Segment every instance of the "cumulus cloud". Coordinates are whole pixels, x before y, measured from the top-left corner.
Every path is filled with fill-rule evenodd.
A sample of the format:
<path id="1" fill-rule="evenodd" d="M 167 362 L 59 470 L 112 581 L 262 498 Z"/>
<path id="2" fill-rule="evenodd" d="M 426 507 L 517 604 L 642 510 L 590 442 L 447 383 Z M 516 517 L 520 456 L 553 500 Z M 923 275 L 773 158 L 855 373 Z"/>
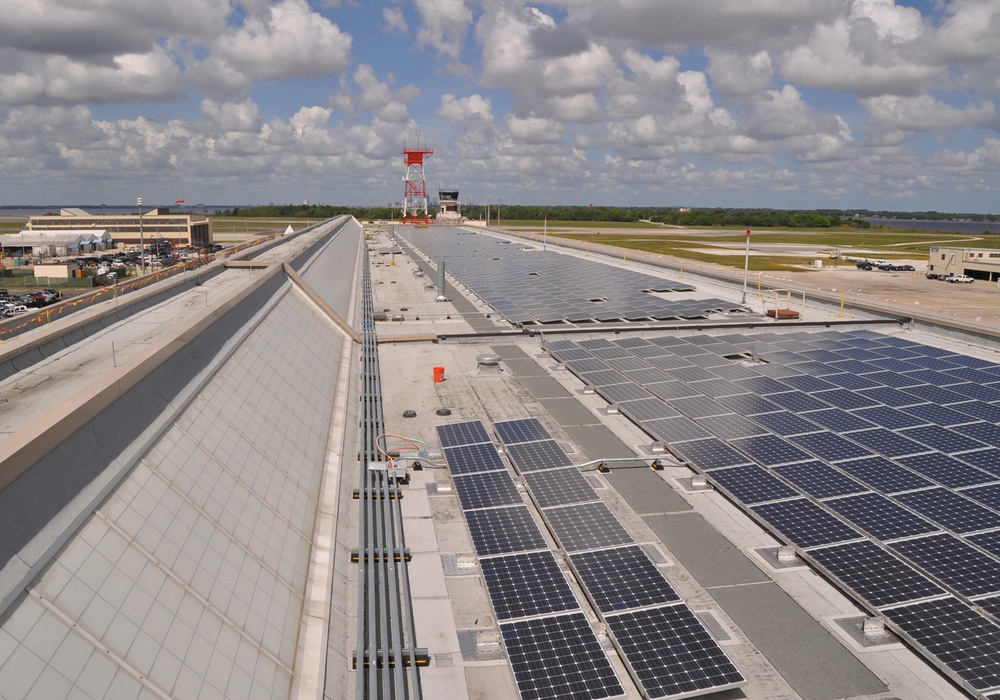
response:
<path id="1" fill-rule="evenodd" d="M 861 104 L 871 116 L 875 127 L 894 129 L 912 132 L 924 132 L 958 128 L 988 123 L 996 119 L 996 110 L 994 104 L 988 101 L 978 106 L 970 106 L 960 109 L 939 100 L 928 94 L 909 97 L 901 97 L 893 95 L 882 95 L 861 100 Z"/>
<path id="2" fill-rule="evenodd" d="M 409 28 L 402 10 L 398 8 L 387 7 L 382 9 L 382 30 L 391 34 L 400 34 L 405 35 L 409 33 Z"/>
<path id="3" fill-rule="evenodd" d="M 454 63 L 458 60 L 473 18 L 472 12 L 467 8 L 464 0 L 415 0 L 415 5 L 422 23 L 417 32 L 417 41 L 419 45 L 430 48 Z"/>
<path id="4" fill-rule="evenodd" d="M 282 0 L 265 12 L 248 17 L 242 27 L 221 37 L 215 44 L 211 60 L 221 60 L 252 79 L 276 79 L 305 76 L 319 76 L 337 74 L 348 65 L 352 43 L 352 37 L 323 16 L 312 11 L 305 0 Z"/>

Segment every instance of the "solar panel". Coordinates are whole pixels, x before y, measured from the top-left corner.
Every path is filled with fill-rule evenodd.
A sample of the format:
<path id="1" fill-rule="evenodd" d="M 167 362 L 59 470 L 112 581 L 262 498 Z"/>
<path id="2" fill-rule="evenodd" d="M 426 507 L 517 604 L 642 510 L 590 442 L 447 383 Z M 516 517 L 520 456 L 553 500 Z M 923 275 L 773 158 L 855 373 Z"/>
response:
<path id="1" fill-rule="evenodd" d="M 671 401 L 682 398 L 700 395 L 698 391 L 684 382 L 677 380 L 671 380 L 673 381 L 659 382 L 643 386 L 647 391 L 660 398 L 666 401 Z"/>
<path id="2" fill-rule="evenodd" d="M 970 535 L 966 538 L 976 545 L 984 549 L 995 556 L 1000 558 L 1000 531 L 994 531 Z"/>
<path id="3" fill-rule="evenodd" d="M 870 450 L 855 443 L 833 432 L 827 431 L 823 431 L 791 437 L 788 439 L 799 446 L 808 450 L 819 458 L 832 462 L 860 457 L 872 454 Z"/>
<path id="4" fill-rule="evenodd" d="M 812 459 L 810 455 L 782 438 L 775 435 L 765 435 L 759 436 L 733 439 L 729 441 L 732 446 L 748 455 L 756 461 L 766 466 L 772 466 L 793 462 L 806 461 Z"/>
<path id="5" fill-rule="evenodd" d="M 671 450 L 677 454 L 684 460 L 698 468 L 704 470 L 728 466 L 732 466 L 751 463 L 748 458 L 718 438 L 710 437 L 704 439 L 687 441 L 671 446 Z"/>
<path id="6" fill-rule="evenodd" d="M 885 496 L 873 492 L 825 500 L 825 505 L 872 536 L 881 540 L 889 540 L 934 532 L 940 530 L 936 525 L 904 508 Z"/>
<path id="7" fill-rule="evenodd" d="M 780 410 L 776 412 L 756 415 L 752 416 L 753 422 L 761 425 L 769 431 L 776 435 L 785 437 L 797 434 L 820 431 L 820 427 L 789 411 Z M 731 437 L 741 437 L 735 435 Z"/>
<path id="8" fill-rule="evenodd" d="M 480 559 L 480 566 L 485 583 L 498 620 L 505 620 L 546 614 L 580 608 L 579 604 L 553 553 L 547 551 L 486 558 Z"/>
<path id="9" fill-rule="evenodd" d="M 588 384 L 596 387 L 609 385 L 629 383 L 628 378 L 623 374 L 614 370 L 607 369 L 598 371 L 579 373 L 579 377 Z"/>
<path id="10" fill-rule="evenodd" d="M 514 420 L 494 422 L 494 428 L 501 442 L 506 445 L 539 440 L 550 439 L 551 435 L 536 417 Z"/>
<path id="11" fill-rule="evenodd" d="M 575 467 L 569 467 L 528 472 L 524 476 L 524 480 L 533 498 L 540 508 L 547 508 L 552 506 L 586 502 L 598 500 L 597 494 L 585 476 Z"/>
<path id="12" fill-rule="evenodd" d="M 993 423 L 981 422 L 957 426 L 953 429 L 958 432 L 994 446 L 1000 446 L 1000 425 Z"/>
<path id="13" fill-rule="evenodd" d="M 808 499 L 802 498 L 793 500 L 781 501 L 752 506 L 750 510 L 762 518 L 775 530 L 782 534 L 792 543 L 802 548 L 806 548 L 862 538 L 861 534 L 832 515 Z"/>
<path id="14" fill-rule="evenodd" d="M 465 515 L 476 552 L 482 556 L 540 549 L 547 549 L 548 545 L 527 507 L 522 505 L 507 507 L 466 511 Z"/>
<path id="15" fill-rule="evenodd" d="M 951 404 L 951 408 L 974 418 L 992 423 L 1000 422 L 1000 405 L 990 404 L 979 401 L 968 401 L 968 402 L 957 404 Z"/>
<path id="16" fill-rule="evenodd" d="M 1000 514 L 948 489 L 937 488 L 896 495 L 896 500 L 913 509 L 947 529 L 960 534 L 969 533 L 1000 527 Z"/>
<path id="17" fill-rule="evenodd" d="M 652 394 L 636 384 L 629 383 L 627 384 L 617 384 L 597 387 L 597 392 L 606 399 L 611 402 L 620 402 L 632 400 L 650 399 L 657 400 Z"/>
<path id="18" fill-rule="evenodd" d="M 821 391 L 827 389 L 834 389 L 838 386 L 824 379 L 810 375 L 796 375 L 780 379 L 782 383 L 794 389 L 807 392 Z"/>
<path id="19" fill-rule="evenodd" d="M 915 405 L 923 404 L 927 401 L 906 391 L 884 386 L 870 388 L 857 391 L 856 393 L 874 401 L 892 407 L 905 407 Z"/>
<path id="20" fill-rule="evenodd" d="M 746 682 L 744 677 L 686 604 L 675 605 L 626 612 L 605 617 L 608 627 L 645 696 L 650 698 L 683 697 L 736 687 Z"/>
<path id="21" fill-rule="evenodd" d="M 879 383 L 870 377 L 874 375 L 858 375 L 845 373 L 829 374 L 830 371 L 835 371 L 830 368 L 816 368 L 816 373 L 822 376 L 826 380 L 839 386 L 846 389 L 859 390 L 877 387 Z"/>
<path id="22" fill-rule="evenodd" d="M 983 553 L 951 534 L 942 533 L 891 543 L 889 547 L 907 558 L 961 595 L 969 597 L 1000 592 L 1000 561 Z"/>
<path id="23" fill-rule="evenodd" d="M 879 405 L 877 401 L 867 397 L 860 393 L 846 389 L 840 388 L 813 393 L 812 396 L 832 406 L 847 410 L 874 406 Z"/>
<path id="24" fill-rule="evenodd" d="M 735 467 L 716 469 L 711 471 L 709 475 L 714 481 L 740 501 L 747 504 L 759 503 L 792 497 L 799 496 L 799 492 L 789 486 L 758 465 L 745 465 Z"/>
<path id="25" fill-rule="evenodd" d="M 723 438 L 744 437 L 766 434 L 768 430 L 757 423 L 734 413 L 730 413 L 717 416 L 707 417 L 698 420 L 699 424 L 713 433 Z"/>
<path id="26" fill-rule="evenodd" d="M 917 399 L 941 405 L 967 401 L 968 397 L 945 388 L 931 385 L 918 385 L 899 391 L 902 393 L 915 398 L 911 403 L 915 403 Z"/>
<path id="27" fill-rule="evenodd" d="M 471 444 L 490 442 L 490 438 L 482 422 L 477 420 L 436 426 L 436 429 L 441 446 L 446 447 Z"/>
<path id="28" fill-rule="evenodd" d="M 746 391 L 732 382 L 721 378 L 698 381 L 693 383 L 694 387 L 707 396 L 715 398 L 745 394 Z"/>
<path id="29" fill-rule="evenodd" d="M 751 416 L 783 410 L 780 406 L 760 396 L 753 394 L 741 394 L 731 396 L 721 397 L 718 399 L 720 403 L 745 416 Z"/>
<path id="30" fill-rule="evenodd" d="M 981 470 L 995 476 L 1000 476 L 1000 448 L 992 447 L 986 449 L 960 453 L 954 455 L 954 458 L 976 467 Z"/>
<path id="31" fill-rule="evenodd" d="M 885 428 L 877 428 L 850 433 L 850 439 L 872 449 L 872 450 L 888 457 L 896 457 L 917 454 L 928 451 L 927 447 Z"/>
<path id="32" fill-rule="evenodd" d="M 515 482 L 508 471 L 491 471 L 462 476 L 453 477 L 454 486 L 463 510 L 488 507 L 519 504 L 523 502 Z"/>
<path id="33" fill-rule="evenodd" d="M 781 476 L 807 494 L 817 498 L 822 498 L 859 493 L 867 491 L 867 487 L 823 462 L 813 461 L 775 467 L 771 471 Z"/>
<path id="34" fill-rule="evenodd" d="M 577 374 L 607 370 L 608 366 L 604 361 L 594 358 L 589 352 L 580 350 L 580 352 L 586 353 L 588 357 L 579 359 L 572 359 L 565 361 L 566 366 L 573 372 Z"/>
<path id="35" fill-rule="evenodd" d="M 902 631 L 936 658 L 973 689 L 982 690 L 1000 685 L 1000 666 L 997 662 L 997 650 L 1000 646 L 1000 626 L 981 615 L 953 597 L 907 605 L 884 610 L 883 614 Z"/>
<path id="36" fill-rule="evenodd" d="M 925 423 L 921 419 L 900 410 L 886 406 L 879 406 L 859 409 L 851 411 L 856 415 L 883 427 L 893 430 L 903 428 L 913 427 Z"/>
<path id="37" fill-rule="evenodd" d="M 962 494 L 988 506 L 995 509 L 1000 510 L 1000 483 L 991 484 L 962 490 Z"/>
<path id="38" fill-rule="evenodd" d="M 444 448 L 443 452 L 451 473 L 455 475 L 489 471 L 506 470 L 507 468 L 492 442 L 482 443 L 448 448 Z"/>
<path id="39" fill-rule="evenodd" d="M 536 618 L 500 624 L 500 630 L 521 697 L 525 700 L 543 700 L 572 697 L 584 700 L 624 696 L 625 691 L 586 616 L 581 611 L 564 615 Z"/>
<path id="40" fill-rule="evenodd" d="M 679 415 L 676 411 L 668 406 L 660 399 L 650 397 L 636 400 L 622 401 L 618 403 L 619 410 L 634 421 L 639 422 L 660 419 Z"/>
<path id="41" fill-rule="evenodd" d="M 666 418 L 642 421 L 641 426 L 657 439 L 670 444 L 710 437 L 710 433 L 692 420 L 684 416 Z"/>
<path id="42" fill-rule="evenodd" d="M 650 368 L 646 369 L 629 371 L 625 372 L 630 381 L 643 385 L 666 381 L 671 381 L 673 378 L 666 372 L 657 368 Z"/>
<path id="43" fill-rule="evenodd" d="M 950 385 L 948 388 L 952 391 L 977 400 L 985 402 L 995 402 L 1000 401 L 1000 390 L 993 386 L 988 386 L 967 382 Z"/>
<path id="44" fill-rule="evenodd" d="M 550 439 L 505 446 L 508 456 L 520 472 L 527 472 L 537 470 L 571 465 L 572 463 L 564 451 L 555 440 Z"/>
<path id="45" fill-rule="evenodd" d="M 934 486 L 934 482 L 881 456 L 876 456 L 837 463 L 837 467 L 879 491 L 886 493 L 894 493 L 919 488 Z"/>
<path id="46" fill-rule="evenodd" d="M 862 599 L 876 608 L 946 594 L 945 590 L 891 553 L 869 540 L 862 540 L 810 550 L 808 554 L 831 574 L 842 582 Z"/>
<path id="47" fill-rule="evenodd" d="M 579 580 L 596 608 L 604 613 L 675 602 L 681 599 L 658 569 L 638 545 L 570 554 L 569 558 Z"/>
<path id="48" fill-rule="evenodd" d="M 930 403 L 904 407 L 903 411 L 930 423 L 946 427 L 950 427 L 961 424 L 974 422 L 976 418 L 951 408 Z"/>
<path id="49" fill-rule="evenodd" d="M 878 427 L 873 423 L 839 408 L 830 408 L 816 411 L 812 411 L 802 415 L 802 417 L 819 426 L 841 433 Z"/>
<path id="50" fill-rule="evenodd" d="M 731 412 L 727 407 L 706 396 L 702 396 L 683 398 L 675 400 L 670 403 L 671 406 L 691 418 L 700 418 L 710 416 L 726 414 Z"/>
<path id="51" fill-rule="evenodd" d="M 985 483 L 995 480 L 995 477 L 981 470 L 963 463 L 957 459 L 940 453 L 932 453 L 899 458 L 897 461 L 911 469 L 939 482 L 943 485 L 954 488 Z M 962 456 L 977 453 L 964 453 Z"/>
<path id="52" fill-rule="evenodd" d="M 775 394 L 789 391 L 789 387 L 785 384 L 778 380 L 770 377 L 762 376 L 758 376 L 741 380 L 735 382 L 744 388 L 748 392 L 759 395 L 764 395 Z"/>
<path id="53" fill-rule="evenodd" d="M 935 425 L 925 425 L 919 427 L 900 430 L 899 433 L 916 440 L 934 449 L 947 454 L 958 452 L 986 448 L 986 444 L 952 430 Z"/>
<path id="54" fill-rule="evenodd" d="M 607 505 L 601 501 L 581 504 L 547 508 L 542 513 L 563 549 L 570 551 L 600 548 L 632 543 L 635 541 Z"/>

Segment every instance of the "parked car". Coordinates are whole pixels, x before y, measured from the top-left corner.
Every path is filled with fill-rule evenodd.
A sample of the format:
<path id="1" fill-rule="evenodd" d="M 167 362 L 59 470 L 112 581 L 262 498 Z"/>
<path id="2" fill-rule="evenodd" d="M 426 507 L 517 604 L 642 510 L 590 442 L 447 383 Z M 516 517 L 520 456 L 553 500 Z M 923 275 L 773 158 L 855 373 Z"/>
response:
<path id="1" fill-rule="evenodd" d="M 869 271 L 875 268 L 871 262 L 863 261 L 856 264 L 856 267 L 859 269 Z"/>
<path id="2" fill-rule="evenodd" d="M 973 283 L 973 278 L 969 276 L 965 275 L 953 275 L 946 278 L 946 281 L 953 283 Z"/>

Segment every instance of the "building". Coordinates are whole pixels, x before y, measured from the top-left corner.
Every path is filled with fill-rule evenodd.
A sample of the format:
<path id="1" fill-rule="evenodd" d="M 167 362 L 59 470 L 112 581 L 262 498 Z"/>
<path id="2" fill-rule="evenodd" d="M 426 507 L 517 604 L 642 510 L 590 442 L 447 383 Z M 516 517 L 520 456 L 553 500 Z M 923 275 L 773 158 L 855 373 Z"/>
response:
<path id="1" fill-rule="evenodd" d="M 439 211 L 436 218 L 440 221 L 448 220 L 457 221 L 461 219 L 461 215 L 459 197 L 459 191 L 456 189 L 445 190 L 439 190 Z"/>
<path id="2" fill-rule="evenodd" d="M 966 275 L 978 280 L 992 281 L 1000 280 L 1000 249 L 974 249 L 954 247 L 935 246 L 930 248 L 928 263 L 928 272 L 943 275 Z"/>
<path id="3" fill-rule="evenodd" d="M 366 242 L 361 224 L 346 217 L 298 231 L 192 272 L 87 305 L 85 301 L 0 343 L 0 695 L 4 698 L 211 698 L 323 700 L 394 698 L 666 698 L 850 700 L 995 698 L 1000 689 L 1000 560 L 997 556 L 998 338 L 974 346 L 946 328 L 936 337 L 903 318 L 856 310 L 852 320 L 832 319 L 835 301 L 808 300 L 816 320 L 782 324 L 738 308 L 739 285 L 689 273 L 680 287 L 672 270 L 626 268 L 614 257 L 572 255 L 456 228 L 397 227 Z M 451 279 L 444 302 L 426 284 L 433 253 L 448 256 Z M 405 250 L 391 265 L 371 253 L 392 242 Z"/>
<path id="4" fill-rule="evenodd" d="M 29 219 L 27 229 L 31 231 L 62 229 L 100 229 L 109 232 L 119 247 L 139 245 L 141 239 L 148 244 L 157 239 L 167 239 L 176 247 L 192 246 L 202 248 L 212 244 L 211 220 L 204 216 L 189 214 L 175 214 L 165 207 L 159 207 L 143 213 L 141 217 L 142 233 L 140 237 L 140 216 L 136 214 L 95 215 L 78 208 L 64 208 L 55 216 L 36 216 Z"/>
<path id="5" fill-rule="evenodd" d="M 31 257 L 40 258 L 76 256 L 113 248 L 115 241 L 107 230 L 58 229 L 34 231 L 29 229 L 21 232 L 0 237 L 0 251 L 6 257 Z"/>

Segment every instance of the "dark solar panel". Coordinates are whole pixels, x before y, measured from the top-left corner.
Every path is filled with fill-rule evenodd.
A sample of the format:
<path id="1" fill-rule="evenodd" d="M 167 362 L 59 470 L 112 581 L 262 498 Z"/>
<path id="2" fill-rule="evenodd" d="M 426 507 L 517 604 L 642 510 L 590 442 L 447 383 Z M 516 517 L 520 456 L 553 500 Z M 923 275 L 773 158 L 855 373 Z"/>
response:
<path id="1" fill-rule="evenodd" d="M 845 389 L 860 390 L 879 386 L 879 382 L 871 379 L 872 375 L 858 375 L 845 373 L 835 374 L 828 374 L 822 370 L 816 373 L 822 374 L 824 379 Z"/>
<path id="2" fill-rule="evenodd" d="M 782 410 L 777 412 L 755 415 L 751 418 L 754 422 L 759 424 L 774 434 L 781 436 L 789 436 L 822 430 L 819 426 L 791 412 Z"/>
<path id="3" fill-rule="evenodd" d="M 1000 483 L 990 484 L 961 490 L 962 494 L 988 506 L 996 510 L 1000 510 Z"/>
<path id="4" fill-rule="evenodd" d="M 900 430 L 899 433 L 916 440 L 934 449 L 947 454 L 958 452 L 978 449 L 987 447 L 986 444 L 952 430 L 936 425 L 926 425 L 917 427 Z"/>
<path id="5" fill-rule="evenodd" d="M 482 422 L 477 420 L 436 426 L 436 429 L 441 446 L 445 447 L 479 443 L 490 442 L 490 438 Z"/>
<path id="6" fill-rule="evenodd" d="M 926 400 L 913 395 L 905 391 L 889 387 L 880 386 L 868 389 L 859 390 L 855 393 L 873 401 L 895 408 L 904 407 L 925 403 Z"/>
<path id="7" fill-rule="evenodd" d="M 945 427 L 950 427 L 961 424 L 974 422 L 978 419 L 974 417 L 951 408 L 930 403 L 905 407 L 902 410 L 927 422 Z"/>
<path id="8" fill-rule="evenodd" d="M 1000 557 L 1000 531 L 994 530 L 994 531 L 966 536 L 968 540 L 992 554 L 996 557 Z"/>
<path id="9" fill-rule="evenodd" d="M 814 549 L 809 552 L 810 556 L 864 600 L 873 606 L 878 607 L 943 595 L 946 591 L 912 567 L 870 540 L 863 540 L 827 547 Z"/>
<path id="10" fill-rule="evenodd" d="M 827 431 L 822 431 L 788 438 L 792 442 L 809 451 L 819 458 L 832 462 L 866 456 L 872 454 L 870 450 L 855 443 L 833 432 Z"/>
<path id="11" fill-rule="evenodd" d="M 463 510 L 488 507 L 519 504 L 523 502 L 517 487 L 507 470 L 501 471 L 490 471 L 467 475 L 453 477 L 454 486 Z"/>
<path id="12" fill-rule="evenodd" d="M 938 531 L 938 526 L 902 507 L 882 494 L 866 493 L 828 500 L 824 502 L 828 507 L 872 536 L 881 540 L 887 540 L 918 535 Z"/>
<path id="13" fill-rule="evenodd" d="M 734 382 L 745 388 L 747 392 L 759 395 L 765 395 L 789 391 L 789 386 L 780 381 L 770 377 L 760 376 L 741 380 Z"/>
<path id="14" fill-rule="evenodd" d="M 876 406 L 850 411 L 854 414 L 883 427 L 894 430 L 923 424 L 926 422 L 910 414 L 888 406 Z"/>
<path id="15" fill-rule="evenodd" d="M 951 391 L 984 402 L 996 402 L 1000 401 L 1000 390 L 994 386 L 989 386 L 966 382 L 952 385 L 948 387 Z"/>
<path id="16" fill-rule="evenodd" d="M 766 434 L 768 430 L 755 422 L 734 413 L 717 416 L 707 417 L 698 420 L 699 424 L 716 435 L 723 438 L 744 437 Z"/>
<path id="17" fill-rule="evenodd" d="M 1000 626 L 973 610 L 965 604 L 953 598 L 927 601 L 885 610 L 884 615 L 900 629 L 974 689 L 981 690 L 1000 686 L 1000 665 L 996 651 L 1000 646 Z"/>
<path id="18" fill-rule="evenodd" d="M 905 540 L 890 544 L 890 548 L 906 557 L 961 595 L 968 597 L 996 593 L 1000 593 L 1000 561 L 983 553 L 951 534 L 943 533 Z"/>
<path id="19" fill-rule="evenodd" d="M 547 549 L 548 545 L 526 505 L 498 508 L 466 511 L 465 516 L 477 554 L 482 556 L 540 549 Z"/>
<path id="20" fill-rule="evenodd" d="M 840 433 L 877 427 L 875 424 L 839 408 L 831 408 L 817 411 L 812 411 L 800 416 L 817 425 Z"/>
<path id="21" fill-rule="evenodd" d="M 705 439 L 686 441 L 670 447 L 676 453 L 683 459 L 700 469 L 707 470 L 721 467 L 747 464 L 751 461 L 743 454 L 734 449 L 718 438 L 710 437 Z"/>
<path id="22" fill-rule="evenodd" d="M 668 406 L 661 400 L 657 398 L 650 397 L 635 400 L 621 401 L 618 404 L 619 410 L 628 417 L 637 422 L 653 420 L 661 418 L 673 417 L 679 415 L 676 410 Z"/>
<path id="23" fill-rule="evenodd" d="M 666 371 L 656 368 L 645 369 L 625 372 L 629 380 L 641 385 L 649 384 L 666 381 L 670 381 L 673 379 Z"/>
<path id="24" fill-rule="evenodd" d="M 479 563 L 498 621 L 576 609 L 580 606 L 552 551 L 545 551 L 495 557 L 482 558 Z"/>
<path id="25" fill-rule="evenodd" d="M 675 602 L 681 600 L 659 570 L 638 545 L 576 553 L 569 556 L 570 561 L 577 573 L 578 578 L 597 609 L 604 613 Z"/>
<path id="26" fill-rule="evenodd" d="M 1000 448 L 992 447 L 986 449 L 960 453 L 954 455 L 954 458 L 962 461 L 976 467 L 981 470 L 995 476 L 1000 476 Z"/>
<path id="27" fill-rule="evenodd" d="M 627 357 L 612 358 L 605 360 L 611 368 L 621 372 L 627 372 L 635 370 L 649 369 L 653 367 L 645 361 L 631 355 Z"/>
<path id="28" fill-rule="evenodd" d="M 540 508 L 599 500 L 597 494 L 585 476 L 575 467 L 549 469 L 524 473 L 524 480 L 530 491 L 532 497 Z"/>
<path id="29" fill-rule="evenodd" d="M 965 403 L 953 404 L 949 407 L 973 418 L 993 423 L 1000 423 L 1000 405 L 991 404 L 978 401 L 970 401 Z"/>
<path id="30" fill-rule="evenodd" d="M 597 371 L 579 373 L 579 377 L 588 384 L 596 387 L 610 385 L 628 383 L 629 379 L 624 374 L 610 369 Z"/>
<path id="31" fill-rule="evenodd" d="M 953 430 L 988 444 L 995 446 L 1000 446 L 1000 425 L 993 423 L 982 422 L 980 423 L 973 423 L 954 427 Z"/>
<path id="32" fill-rule="evenodd" d="M 670 402 L 670 406 L 691 418 L 700 418 L 710 416 L 726 414 L 731 412 L 727 407 L 706 396 L 693 397 L 678 399 Z"/>
<path id="33" fill-rule="evenodd" d="M 994 476 L 972 466 L 967 465 L 955 458 L 935 452 L 927 454 L 898 458 L 899 462 L 907 467 L 924 475 L 946 486 L 954 488 L 986 483 L 996 480 Z"/>
<path id="34" fill-rule="evenodd" d="M 912 397 L 912 403 L 923 401 L 931 402 L 935 404 L 942 405 L 960 402 L 968 400 L 968 397 L 961 394 L 942 387 L 931 385 L 918 385 L 901 390 L 901 393 L 908 395 Z"/>
<path id="35" fill-rule="evenodd" d="M 468 474 L 478 472 L 506 470 L 507 468 L 493 443 L 489 442 L 448 448 L 444 448 L 443 452 L 450 471 L 453 475 Z"/>
<path id="36" fill-rule="evenodd" d="M 786 537 L 792 543 L 802 548 L 837 543 L 861 538 L 861 534 L 808 499 L 803 498 L 793 500 L 781 501 L 753 506 L 751 510 L 767 522 L 769 526 Z"/>
<path id="37" fill-rule="evenodd" d="M 915 441 L 884 428 L 876 428 L 868 430 L 852 432 L 849 436 L 851 440 L 870 448 L 874 451 L 888 457 L 897 457 L 922 453 L 928 451 L 927 447 Z"/>
<path id="38" fill-rule="evenodd" d="M 764 435 L 760 436 L 733 439 L 729 441 L 730 445 L 743 452 L 761 464 L 769 466 L 794 462 L 805 461 L 812 459 L 810 455 L 777 435 Z"/>
<path id="39" fill-rule="evenodd" d="M 551 437 L 547 430 L 537 418 L 527 418 L 514 420 L 495 422 L 494 428 L 501 442 L 506 445 L 539 440 L 550 439 Z"/>
<path id="40" fill-rule="evenodd" d="M 670 444 L 709 437 L 710 433 L 692 420 L 684 416 L 673 417 L 641 422 L 643 428 L 657 439 Z"/>
<path id="41" fill-rule="evenodd" d="M 792 391 L 775 394 L 771 394 L 767 396 L 769 400 L 788 410 L 799 413 L 807 411 L 816 410 L 827 408 L 829 404 L 823 402 L 804 392 L 794 390 Z"/>
<path id="42" fill-rule="evenodd" d="M 671 401 L 682 398 L 700 395 L 698 391 L 684 382 L 677 380 L 653 383 L 642 387 L 652 394 L 666 401 Z"/>
<path id="43" fill-rule="evenodd" d="M 823 498 L 864 492 L 868 490 L 866 486 L 822 462 L 815 460 L 813 461 L 775 467 L 772 471 L 786 479 L 804 492 L 816 498 Z"/>
<path id="44" fill-rule="evenodd" d="M 601 548 L 633 543 L 634 540 L 622 524 L 614 515 L 608 506 L 602 502 L 580 504 L 549 508 L 542 511 L 545 518 L 563 549 L 570 551 Z"/>
<path id="45" fill-rule="evenodd" d="M 948 489 L 938 488 L 896 495 L 896 500 L 918 512 L 945 528 L 960 534 L 975 532 L 1000 527 L 1000 514 Z"/>
<path id="46" fill-rule="evenodd" d="M 846 389 L 839 388 L 812 393 L 812 396 L 832 406 L 844 409 L 852 409 L 868 407 L 878 405 L 877 401 L 866 397 L 861 393 Z"/>
<path id="47" fill-rule="evenodd" d="M 572 697 L 582 700 L 623 696 L 625 692 L 595 632 L 582 611 L 565 615 L 537 618 L 500 624 L 500 630 L 521 697 L 525 700 L 543 700 Z"/>
<path id="48" fill-rule="evenodd" d="M 737 499 L 747 504 L 752 504 L 799 496 L 799 492 L 789 486 L 758 465 L 746 465 L 728 468 L 717 469 L 710 471 L 710 477 Z"/>
<path id="49" fill-rule="evenodd" d="M 919 488 L 934 486 L 934 482 L 898 464 L 880 456 L 876 456 L 837 463 L 837 467 L 879 491 L 886 493 L 894 493 Z"/>
<path id="50" fill-rule="evenodd" d="M 606 623 L 647 698 L 683 697 L 736 687 L 746 682 L 743 676 L 694 613 L 684 603 L 606 616 Z"/>
<path id="51" fill-rule="evenodd" d="M 745 390 L 734 383 L 725 379 L 720 378 L 708 380 L 698 381 L 693 383 L 694 387 L 707 396 L 715 398 L 726 396 L 738 395 L 746 393 Z"/>
<path id="52" fill-rule="evenodd" d="M 749 416 L 773 412 L 782 410 L 781 407 L 760 396 L 753 394 L 741 394 L 731 396 L 721 397 L 717 400 L 721 403 L 742 415 Z"/>
<path id="53" fill-rule="evenodd" d="M 571 461 L 556 441 L 550 439 L 531 442 L 521 443 L 505 446 L 508 456 L 520 472 L 527 472 L 537 470 L 572 465 Z"/>

